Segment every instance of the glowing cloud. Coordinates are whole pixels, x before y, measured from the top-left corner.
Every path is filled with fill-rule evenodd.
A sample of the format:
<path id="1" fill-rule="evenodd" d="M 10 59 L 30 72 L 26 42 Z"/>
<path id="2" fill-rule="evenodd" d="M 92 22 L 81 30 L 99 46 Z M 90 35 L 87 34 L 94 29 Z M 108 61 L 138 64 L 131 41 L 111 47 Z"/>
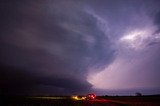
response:
<path id="1" fill-rule="evenodd" d="M 135 31 L 128 33 L 128 34 L 121 38 L 121 40 L 126 40 L 127 41 L 134 42 L 136 39 L 144 37 L 145 34 L 147 34 L 143 31 Z"/>
<path id="2" fill-rule="evenodd" d="M 146 29 L 142 30 L 139 30 L 129 31 L 125 34 L 124 35 L 121 39 L 120 37 L 120 42 L 124 44 L 124 45 L 134 49 L 137 50 L 144 48 L 144 47 L 146 44 L 146 42 L 145 42 L 152 34 L 152 32 L 150 30 Z"/>

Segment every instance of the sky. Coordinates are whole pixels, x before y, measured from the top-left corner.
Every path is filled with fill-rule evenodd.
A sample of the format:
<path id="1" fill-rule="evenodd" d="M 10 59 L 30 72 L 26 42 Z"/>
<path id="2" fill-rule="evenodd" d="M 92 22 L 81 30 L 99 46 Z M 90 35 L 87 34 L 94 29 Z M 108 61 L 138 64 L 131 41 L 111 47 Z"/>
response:
<path id="1" fill-rule="evenodd" d="M 1 15 L 0 20 L 0 77 L 0 94 L 9 95 L 61 95 L 84 94 L 92 92 L 103 95 L 131 95 L 136 92 L 140 92 L 143 94 L 160 94 L 160 23 L 160 0 L 14 0 L 0 0 L 0 11 Z"/>

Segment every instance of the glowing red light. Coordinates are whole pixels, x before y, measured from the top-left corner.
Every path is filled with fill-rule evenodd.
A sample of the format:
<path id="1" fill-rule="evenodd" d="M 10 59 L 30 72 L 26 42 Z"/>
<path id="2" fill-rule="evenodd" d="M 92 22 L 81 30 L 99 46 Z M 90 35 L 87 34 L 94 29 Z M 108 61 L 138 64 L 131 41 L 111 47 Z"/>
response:
<path id="1" fill-rule="evenodd" d="M 91 100 L 95 99 L 96 95 L 94 94 L 88 94 L 86 97 L 87 100 Z"/>

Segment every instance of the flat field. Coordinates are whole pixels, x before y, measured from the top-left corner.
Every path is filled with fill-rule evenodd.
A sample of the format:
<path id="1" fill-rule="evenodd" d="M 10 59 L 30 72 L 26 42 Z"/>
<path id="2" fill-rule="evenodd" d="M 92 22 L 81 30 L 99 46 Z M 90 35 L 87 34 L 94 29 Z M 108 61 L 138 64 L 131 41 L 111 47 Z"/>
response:
<path id="1" fill-rule="evenodd" d="M 58 97 L 60 96 L 50 96 L 46 97 L 42 96 L 36 97 L 15 97 L 11 96 L 13 97 L 1 97 L 0 102 L 0 106 L 160 106 L 160 96 L 142 96 L 138 97 L 134 96 L 99 96 L 94 100 L 75 100 L 68 96 Z"/>

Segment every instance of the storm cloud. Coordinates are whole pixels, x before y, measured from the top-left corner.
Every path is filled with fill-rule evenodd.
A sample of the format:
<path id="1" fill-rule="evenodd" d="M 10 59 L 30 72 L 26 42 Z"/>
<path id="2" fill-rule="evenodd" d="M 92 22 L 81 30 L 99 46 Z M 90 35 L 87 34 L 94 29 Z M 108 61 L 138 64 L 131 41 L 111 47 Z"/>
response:
<path id="1" fill-rule="evenodd" d="M 60 92 L 78 92 L 90 90 L 91 84 L 86 81 L 87 72 L 89 68 L 93 66 L 97 68 L 103 66 L 111 61 L 114 51 L 110 47 L 111 43 L 108 38 L 102 30 L 98 27 L 99 20 L 91 14 L 87 13 L 82 7 L 81 3 L 70 1 L 67 2 L 63 1 L 60 2 L 56 1 L 15 1 L 5 1 L 1 3 L 2 18 L 1 19 L 2 23 L 1 28 L 1 56 L 1 62 L 8 67 L 15 67 L 7 69 L 2 68 L 2 72 L 5 73 L 2 82 L 6 80 L 7 81 L 4 87 L 5 89 L 10 88 L 10 92 L 14 92 L 16 93 L 15 89 L 11 88 L 12 84 L 23 91 L 23 88 L 30 88 L 30 89 L 38 87 L 40 84 L 42 89 L 44 85 L 55 87 L 52 91 L 56 91 L 56 89 L 65 89 L 58 93 L 64 94 Z M 1 78 L 3 75 L 1 73 Z M 7 90 L 4 91 L 8 92 Z"/>
<path id="2" fill-rule="evenodd" d="M 0 88 L 2 93 L 7 94 L 47 94 L 45 95 L 53 94 L 60 95 L 91 92 L 98 89 L 112 90 L 117 89 L 160 89 L 159 83 L 159 59 L 160 35 L 159 30 L 160 26 L 159 21 L 160 16 L 159 15 L 160 8 L 159 7 L 160 2 L 157 0 L 123 0 L 119 1 L 113 0 L 91 0 L 93 1 L 85 0 L 80 1 L 74 0 L 60 0 L 62 1 L 54 0 L 39 0 L 35 1 L 21 0 L 13 1 L 9 0 L 5 0 L 0 3 L 1 20 L 0 51 L 0 56 L 1 70 L 0 79 L 3 86 Z"/>

